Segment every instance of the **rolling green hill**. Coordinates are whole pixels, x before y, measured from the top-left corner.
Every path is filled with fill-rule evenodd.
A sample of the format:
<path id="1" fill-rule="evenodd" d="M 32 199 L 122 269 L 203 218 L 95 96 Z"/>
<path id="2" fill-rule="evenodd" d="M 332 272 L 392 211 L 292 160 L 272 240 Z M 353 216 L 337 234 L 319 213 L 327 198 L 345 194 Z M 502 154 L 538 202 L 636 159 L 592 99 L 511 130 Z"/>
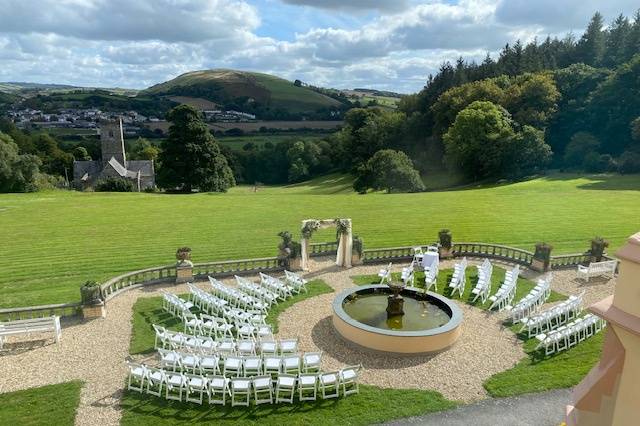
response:
<path id="1" fill-rule="evenodd" d="M 610 252 L 615 252 L 628 236 L 638 231 L 638 209 L 640 205 L 640 175 L 599 175 L 583 176 L 556 174 L 541 178 L 513 184 L 459 190 L 408 194 L 356 194 L 351 190 L 349 177 L 336 175 L 284 187 L 237 187 L 224 194 L 197 194 L 185 195 L 118 193 L 87 193 L 60 191 L 23 194 L 0 194 L 0 240 L 5 242 L 0 248 L 0 308 L 38 304 L 72 302 L 79 299 L 79 285 L 86 280 L 103 280 L 128 271 L 173 263 L 176 247 L 190 246 L 196 262 L 269 256 L 277 254 L 278 232 L 289 229 L 299 238 L 300 221 L 307 218 L 351 217 L 355 233 L 364 239 L 366 249 L 433 242 L 439 229 L 450 228 L 456 241 L 481 241 L 505 244 L 532 250 L 536 242 L 545 241 L 554 245 L 554 254 L 582 252 L 588 248 L 590 239 L 597 234 L 611 240 Z M 314 243 L 335 239 L 335 230 L 328 229 L 314 234 Z"/>
<path id="2" fill-rule="evenodd" d="M 221 69 L 197 71 L 185 73 L 169 81 L 155 85 L 144 91 L 145 94 L 158 95 L 186 96 L 206 99 L 215 103 L 225 105 L 235 105 L 242 107 L 260 106 L 270 109 L 281 109 L 293 113 L 313 112 L 321 109 L 341 107 L 343 104 L 337 100 L 314 91 L 308 88 L 296 86 L 290 81 L 271 75 L 260 73 Z"/>

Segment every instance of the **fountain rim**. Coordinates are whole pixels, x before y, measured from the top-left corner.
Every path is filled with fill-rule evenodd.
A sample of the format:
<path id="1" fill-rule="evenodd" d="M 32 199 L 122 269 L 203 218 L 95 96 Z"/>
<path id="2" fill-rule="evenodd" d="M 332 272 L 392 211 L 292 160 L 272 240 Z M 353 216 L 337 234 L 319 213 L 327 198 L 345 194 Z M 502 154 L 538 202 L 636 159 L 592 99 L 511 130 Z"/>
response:
<path id="1" fill-rule="evenodd" d="M 349 296 L 362 290 L 390 289 L 386 284 L 379 285 L 369 285 L 354 287 L 344 290 L 337 295 L 333 302 L 333 309 L 335 314 L 342 320 L 351 326 L 370 332 L 384 335 L 402 337 L 416 337 L 433 336 L 448 332 L 458 327 L 461 323 L 463 318 L 463 314 L 461 310 L 454 301 L 436 293 L 428 291 L 426 294 L 430 299 L 435 299 L 449 308 L 451 312 L 451 317 L 449 321 L 442 326 L 435 328 L 423 330 L 407 331 L 401 331 L 389 330 L 370 326 L 354 319 L 346 313 L 343 307 L 344 300 Z M 402 292 L 418 293 L 413 288 L 405 287 Z"/>

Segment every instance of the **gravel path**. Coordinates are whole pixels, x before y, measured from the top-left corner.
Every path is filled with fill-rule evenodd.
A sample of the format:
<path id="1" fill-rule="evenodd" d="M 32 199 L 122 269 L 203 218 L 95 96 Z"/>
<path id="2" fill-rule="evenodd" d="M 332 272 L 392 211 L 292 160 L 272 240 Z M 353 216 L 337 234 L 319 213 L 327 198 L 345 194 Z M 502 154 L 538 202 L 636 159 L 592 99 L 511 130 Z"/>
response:
<path id="1" fill-rule="evenodd" d="M 455 400 L 472 401 L 487 397 L 481 383 L 494 373 L 508 369 L 525 355 L 512 333 L 502 327 L 500 314 L 484 312 L 459 302 L 464 315 L 463 333 L 456 345 L 448 351 L 433 356 L 405 357 L 378 356 L 348 347 L 334 332 L 331 323 L 331 303 L 335 294 L 327 294 L 308 299 L 286 310 L 280 317 L 280 336 L 300 336 L 302 351 L 324 350 L 324 369 L 338 368 L 346 364 L 361 364 L 365 367 L 362 382 L 384 387 L 434 389 Z M 158 296 L 161 285 L 145 289 L 138 289 L 123 293 L 108 303 L 107 318 L 90 321 L 68 321 L 63 323 L 62 339 L 59 344 L 52 343 L 51 335 L 9 338 L 4 351 L 0 352 L 0 393 L 9 392 L 79 379 L 85 382 L 76 419 L 77 425 L 118 425 L 121 417 L 119 402 L 127 372 L 124 361 L 129 355 L 128 350 L 131 333 L 132 306 L 139 297 Z M 564 293 L 577 293 L 584 290 L 586 303 L 592 303 L 613 292 L 613 281 L 595 279 L 587 285 L 575 280 L 575 271 L 556 272 L 553 284 L 554 289 Z M 328 259 L 312 263 L 312 272 L 307 277 L 322 279 L 338 291 L 353 286 L 350 276 L 377 273 L 379 266 L 359 267 L 348 270 L 338 269 Z M 186 292 L 186 286 L 166 286 L 173 292 Z"/>

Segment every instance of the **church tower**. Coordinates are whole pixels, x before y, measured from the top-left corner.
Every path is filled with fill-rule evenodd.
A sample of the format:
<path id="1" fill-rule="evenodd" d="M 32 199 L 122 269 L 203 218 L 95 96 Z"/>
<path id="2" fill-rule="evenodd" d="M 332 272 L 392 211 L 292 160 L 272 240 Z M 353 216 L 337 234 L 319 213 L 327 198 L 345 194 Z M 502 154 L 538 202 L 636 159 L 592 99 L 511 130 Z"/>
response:
<path id="1" fill-rule="evenodd" d="M 122 122 L 121 118 L 114 121 L 102 121 L 100 124 L 100 132 L 102 156 L 102 161 L 103 167 L 113 156 L 122 166 L 126 167 L 126 160 Z"/>

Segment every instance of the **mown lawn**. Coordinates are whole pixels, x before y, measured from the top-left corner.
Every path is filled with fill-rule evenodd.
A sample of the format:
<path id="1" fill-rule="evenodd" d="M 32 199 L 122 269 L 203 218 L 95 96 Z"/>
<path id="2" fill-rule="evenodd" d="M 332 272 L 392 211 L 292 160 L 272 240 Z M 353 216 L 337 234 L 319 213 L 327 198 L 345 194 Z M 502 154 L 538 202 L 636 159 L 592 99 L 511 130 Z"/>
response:
<path id="1" fill-rule="evenodd" d="M 79 284 L 89 279 L 101 281 L 127 271 L 174 263 L 175 248 L 187 245 L 192 247 L 194 262 L 276 255 L 279 231 L 289 230 L 297 234 L 302 219 L 348 217 L 353 219 L 355 233 L 363 237 L 366 248 L 385 247 L 433 242 L 440 228 L 449 227 L 456 241 L 480 241 L 507 244 L 531 250 L 536 242 L 544 240 L 554 245 L 554 253 L 581 252 L 588 248 L 590 238 L 598 234 L 610 239 L 612 252 L 630 235 L 638 230 L 638 210 L 640 206 L 640 176 L 605 176 L 577 177 L 570 175 L 556 175 L 514 184 L 483 188 L 413 194 L 380 194 L 356 195 L 350 189 L 350 180 L 343 176 L 334 175 L 302 184 L 273 188 L 260 188 L 238 187 L 226 194 L 200 194 L 186 195 L 55 192 L 0 195 L 0 259 L 0 308 L 40 304 L 79 301 Z M 336 237 L 332 230 L 314 235 L 314 241 L 327 241 Z"/>
<path id="2" fill-rule="evenodd" d="M 133 306 L 132 331 L 130 346 L 130 354 L 137 354 L 150 353 L 154 351 L 155 332 L 152 326 L 154 324 L 163 326 L 166 328 L 178 331 L 183 331 L 183 325 L 181 321 L 162 309 L 162 296 L 158 297 L 139 298 Z M 302 300 L 322 294 L 333 292 L 333 288 L 328 285 L 322 280 L 314 280 L 307 283 L 307 292 L 298 294 L 270 308 L 266 320 L 268 324 L 272 325 L 275 334 L 278 330 L 278 317 L 285 309 Z M 188 294 L 181 295 L 184 299 L 188 298 Z"/>
<path id="3" fill-rule="evenodd" d="M 545 357 L 543 352 L 534 350 L 538 343 L 535 338 L 529 339 L 525 333 L 519 333 L 520 325 L 505 324 L 522 340 L 527 357 L 523 358 L 515 367 L 494 375 L 485 382 L 484 386 L 490 395 L 496 397 L 505 397 L 553 389 L 570 387 L 579 383 L 582 379 L 599 360 L 602 346 L 604 333 L 602 332 L 580 343 L 571 349 L 549 357 Z M 467 283 L 466 290 L 459 299 L 483 309 L 488 309 L 490 304 L 471 303 L 471 290 L 477 281 L 477 274 L 475 267 L 468 270 L 471 285 Z M 447 286 L 453 270 L 449 269 L 441 271 L 438 277 L 438 293 L 450 297 L 450 292 Z M 516 302 L 526 295 L 535 284 L 528 280 L 519 277 L 515 299 Z M 504 277 L 504 269 L 494 266 L 491 294 L 494 294 Z M 364 285 L 380 282 L 376 275 L 353 276 L 354 282 L 359 285 Z M 566 299 L 565 295 L 552 291 L 547 303 L 557 302 Z M 415 281 L 419 285 L 425 281 L 423 273 L 418 273 Z M 393 274 L 394 279 L 399 280 L 401 274 Z"/>
<path id="4" fill-rule="evenodd" d="M 80 399 L 80 392 L 83 382 L 77 381 L 70 382 L 46 386 L 8 393 L 0 394 L 0 425 L 48 426 L 53 424 L 61 426 L 74 424 L 76 412 Z"/>
<path id="5" fill-rule="evenodd" d="M 171 402 L 149 395 L 143 395 L 133 392 L 126 392 L 121 403 L 124 411 L 121 422 L 122 426 L 201 424 L 206 425 L 232 424 L 247 425 L 367 425 L 379 423 L 398 418 L 413 416 L 455 408 L 457 403 L 447 400 L 439 392 L 430 391 L 383 389 L 371 386 L 361 385 L 359 394 L 332 400 L 290 404 L 266 405 L 246 407 L 214 406 Z"/>

